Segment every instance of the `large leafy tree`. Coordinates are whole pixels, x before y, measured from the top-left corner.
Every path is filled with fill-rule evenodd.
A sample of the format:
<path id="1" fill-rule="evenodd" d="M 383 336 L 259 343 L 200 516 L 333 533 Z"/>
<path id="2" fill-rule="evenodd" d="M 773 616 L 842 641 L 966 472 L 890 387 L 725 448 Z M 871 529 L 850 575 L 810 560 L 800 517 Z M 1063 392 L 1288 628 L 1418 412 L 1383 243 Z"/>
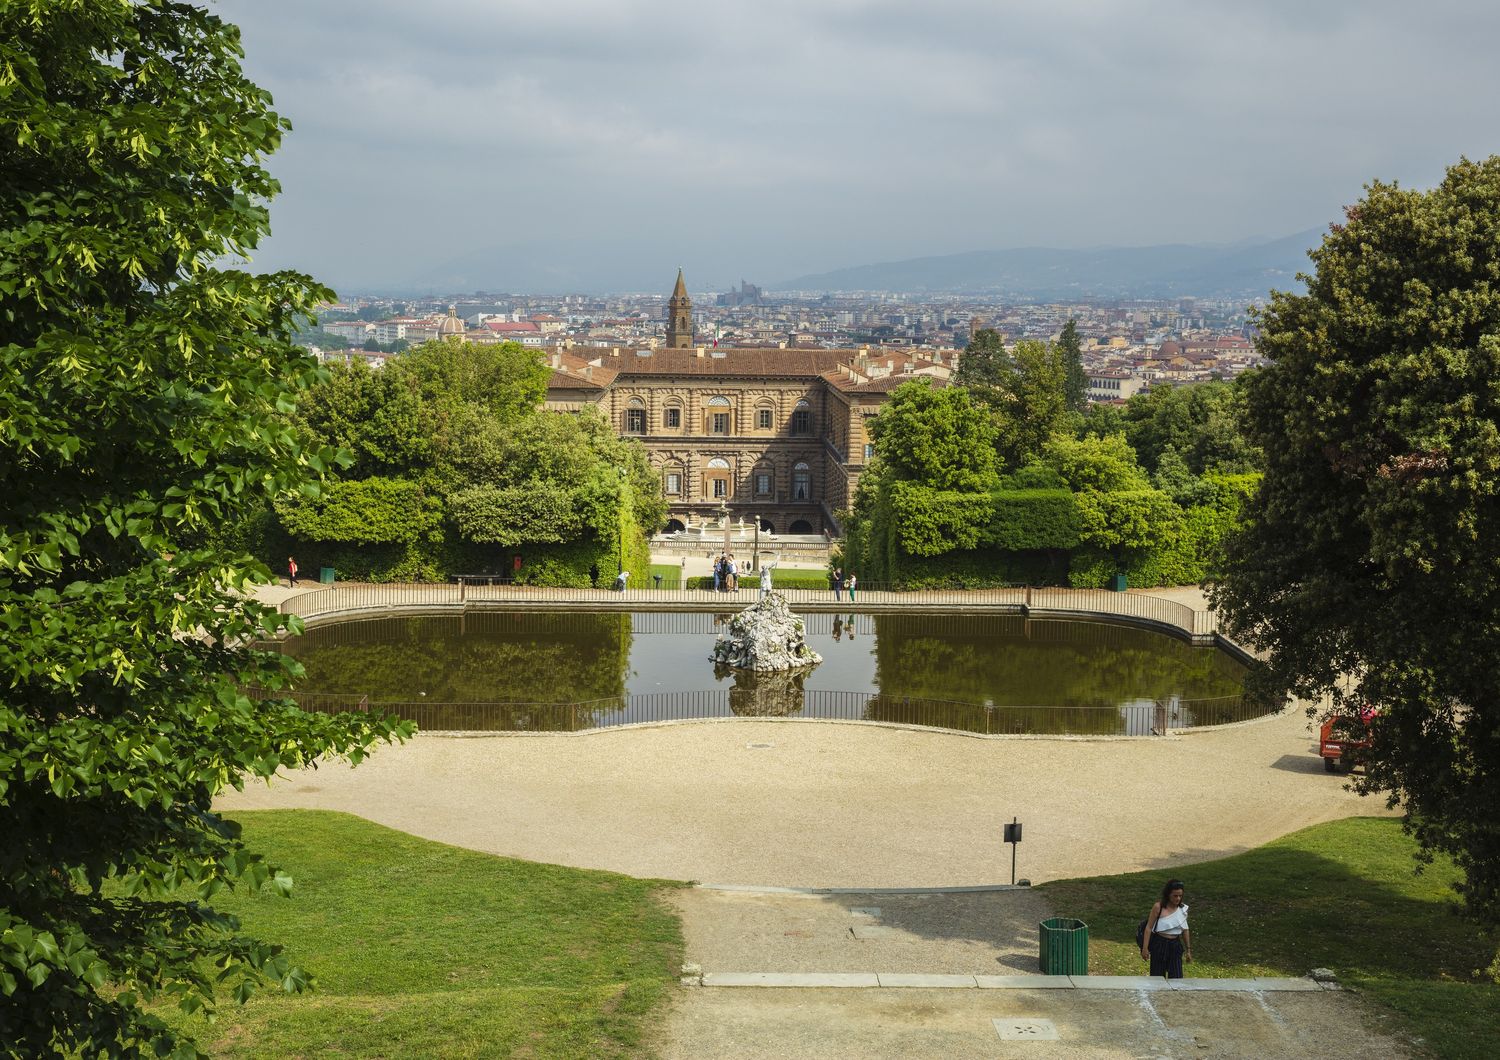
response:
<path id="1" fill-rule="evenodd" d="M 239 841 L 237 826 L 213 812 L 213 796 L 227 786 L 334 755 L 357 761 L 375 744 L 402 731 L 379 717 L 306 715 L 287 702 L 252 703 L 239 690 L 247 683 L 277 686 L 287 675 L 277 656 L 244 647 L 286 623 L 247 593 L 268 571 L 201 544 L 267 496 L 302 486 L 332 455 L 302 450 L 285 419 L 296 391 L 314 378 L 316 366 L 288 337 L 327 293 L 300 274 L 251 275 L 214 265 L 249 250 L 267 230 L 266 202 L 277 188 L 260 163 L 286 129 L 266 95 L 240 75 L 238 33 L 202 9 L 168 0 L 14 0 L 0 5 L 0 783 L 0 1040 L 7 1055 L 192 1055 L 196 1051 L 141 1004 L 163 993 L 190 1009 L 210 1004 L 221 987 L 242 998 L 266 976 L 293 990 L 307 981 L 274 946 L 248 937 L 207 903 L 222 886 L 290 883 Z"/>
<path id="2" fill-rule="evenodd" d="M 882 474 L 892 479 L 918 482 L 933 489 L 972 492 L 992 491 L 998 484 L 994 453 L 995 429 L 990 416 L 971 400 L 968 390 L 961 387 L 935 388 L 926 380 L 916 380 L 897 386 L 872 424 L 874 440 Z"/>
<path id="3" fill-rule="evenodd" d="M 1232 630 L 1268 654 L 1258 678 L 1268 691 L 1315 700 L 1330 695 L 1335 711 L 1370 704 L 1378 708 L 1368 773 L 1355 782 L 1362 791 L 1388 793 L 1427 852 L 1449 851 L 1466 874 L 1462 889 L 1470 908 L 1492 922 L 1500 919 L 1500 685 L 1493 662 L 1500 639 L 1500 158 L 1458 164 L 1428 193 L 1376 182 L 1311 255 L 1316 267 L 1305 294 L 1276 293 L 1263 317 L 1260 347 L 1271 363 L 1251 380 L 1246 397 L 1248 432 L 1265 453 L 1265 477 L 1224 557 L 1224 578 L 1211 595 Z"/>
<path id="4" fill-rule="evenodd" d="M 1051 437 L 1062 428 L 1067 407 L 1066 367 L 1061 349 L 1057 345 L 1036 340 L 1022 340 L 1012 351 L 1012 367 L 999 384 L 1002 397 L 996 408 L 999 450 L 1005 466 L 1014 468 L 1022 466 L 1038 455 Z"/>
<path id="5" fill-rule="evenodd" d="M 1206 472 L 1245 473 L 1259 469 L 1260 453 L 1240 428 L 1244 381 L 1247 376 L 1233 383 L 1207 382 L 1186 386 L 1161 385 L 1131 397 L 1124 410 L 1124 430 L 1145 468 L 1154 472 L 1165 454 L 1174 451 L 1195 475 Z"/>

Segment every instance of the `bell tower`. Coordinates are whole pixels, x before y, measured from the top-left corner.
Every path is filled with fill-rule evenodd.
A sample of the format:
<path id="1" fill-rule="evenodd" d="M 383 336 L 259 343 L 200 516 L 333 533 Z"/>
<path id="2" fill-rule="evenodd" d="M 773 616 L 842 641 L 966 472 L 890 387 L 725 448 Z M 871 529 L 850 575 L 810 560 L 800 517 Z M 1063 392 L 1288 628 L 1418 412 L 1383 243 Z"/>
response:
<path id="1" fill-rule="evenodd" d="M 682 269 L 680 267 L 676 283 L 668 305 L 668 316 L 666 330 L 666 349 L 685 349 L 693 346 L 694 332 L 691 300 L 686 291 Z"/>

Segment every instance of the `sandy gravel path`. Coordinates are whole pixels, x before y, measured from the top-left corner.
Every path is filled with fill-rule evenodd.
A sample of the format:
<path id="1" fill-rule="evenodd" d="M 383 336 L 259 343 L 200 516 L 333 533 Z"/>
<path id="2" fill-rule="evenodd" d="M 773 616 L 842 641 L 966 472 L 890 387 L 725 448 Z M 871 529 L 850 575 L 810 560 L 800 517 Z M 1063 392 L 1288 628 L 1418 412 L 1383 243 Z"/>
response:
<path id="1" fill-rule="evenodd" d="M 223 797 L 224 808 L 307 807 L 347 811 L 420 836 L 499 854 L 631 874 L 724 883 L 795 886 L 940 886 L 1009 882 L 1009 852 L 999 840 L 1000 824 L 1018 815 L 1026 826 L 1018 873 L 1036 882 L 1082 874 L 1111 873 L 1201 860 L 1248 848 L 1312 823 L 1383 809 L 1344 790 L 1345 779 L 1323 773 L 1306 717 L 1294 712 L 1239 727 L 1156 739 L 983 739 L 878 726 L 749 719 L 544 737 L 419 737 L 404 746 L 382 749 L 356 771 L 336 764 Z"/>

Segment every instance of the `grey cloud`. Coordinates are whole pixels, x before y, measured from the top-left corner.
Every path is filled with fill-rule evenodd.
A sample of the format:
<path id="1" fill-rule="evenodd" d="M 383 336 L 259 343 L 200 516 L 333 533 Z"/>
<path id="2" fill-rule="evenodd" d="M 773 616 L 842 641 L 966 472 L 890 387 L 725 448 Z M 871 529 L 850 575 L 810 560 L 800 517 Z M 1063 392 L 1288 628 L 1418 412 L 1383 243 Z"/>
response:
<path id="1" fill-rule="evenodd" d="M 596 287 L 655 288 L 662 270 L 693 261 L 695 284 L 773 279 L 872 260 L 1018 245 L 1086 246 L 1276 236 L 1325 223 L 1373 177 L 1428 184 L 1462 153 L 1480 157 L 1498 150 L 1491 108 L 1500 76 L 1488 53 L 1500 12 L 1485 3 L 1295 2 L 1061 0 L 1049 4 L 776 0 L 740 4 L 581 0 L 222 0 L 217 11 L 243 27 L 248 70 L 296 126 L 272 167 L 285 186 L 258 264 L 304 268 L 343 286 L 391 284 L 437 274 L 456 259 L 503 261 L 508 286 L 551 287 L 569 277 Z"/>

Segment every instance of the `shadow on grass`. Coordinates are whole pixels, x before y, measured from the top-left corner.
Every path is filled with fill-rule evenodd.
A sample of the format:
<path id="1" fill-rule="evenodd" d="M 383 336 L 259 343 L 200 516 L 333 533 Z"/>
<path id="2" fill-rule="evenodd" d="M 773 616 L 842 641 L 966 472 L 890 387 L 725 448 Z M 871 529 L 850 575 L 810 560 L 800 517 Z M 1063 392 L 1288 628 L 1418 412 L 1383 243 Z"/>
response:
<path id="1" fill-rule="evenodd" d="M 1461 914 L 1451 888 L 1455 875 L 1451 866 L 1435 865 L 1420 876 L 1414 872 L 1414 846 L 1394 819 L 1358 818 L 1313 827 L 1257 849 L 1211 862 L 1192 865 L 1188 854 L 1177 865 L 1148 873 L 1059 881 L 1042 888 L 1060 914 L 1088 921 L 1093 941 L 1134 947 L 1135 930 L 1169 874 L 1185 880 L 1199 975 L 1306 975 L 1314 967 L 1331 967 L 1346 976 L 1466 980 L 1493 958 L 1495 942 Z"/>

